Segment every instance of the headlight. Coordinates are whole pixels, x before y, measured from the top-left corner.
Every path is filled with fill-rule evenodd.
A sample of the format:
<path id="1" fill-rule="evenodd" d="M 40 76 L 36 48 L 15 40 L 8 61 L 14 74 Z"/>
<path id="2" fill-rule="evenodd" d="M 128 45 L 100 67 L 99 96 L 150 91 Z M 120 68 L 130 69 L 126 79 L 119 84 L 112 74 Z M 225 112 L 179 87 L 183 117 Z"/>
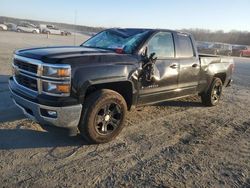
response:
<path id="1" fill-rule="evenodd" d="M 61 83 L 47 82 L 43 82 L 42 86 L 43 90 L 43 92 L 44 92 L 54 95 L 64 95 L 69 96 L 70 92 L 70 83 Z"/>
<path id="2" fill-rule="evenodd" d="M 55 78 L 59 78 L 70 77 L 71 73 L 71 69 L 70 65 L 64 65 L 60 66 L 57 66 L 59 67 L 55 66 L 51 67 L 52 66 L 43 66 L 43 76 Z"/>
<path id="3" fill-rule="evenodd" d="M 42 82 L 42 92 L 43 92 L 49 95 L 60 96 L 68 96 L 70 95 L 71 85 L 71 66 L 69 65 L 61 64 L 57 65 L 53 65 L 43 64 L 42 67 L 42 78 L 45 78 L 41 80 Z"/>

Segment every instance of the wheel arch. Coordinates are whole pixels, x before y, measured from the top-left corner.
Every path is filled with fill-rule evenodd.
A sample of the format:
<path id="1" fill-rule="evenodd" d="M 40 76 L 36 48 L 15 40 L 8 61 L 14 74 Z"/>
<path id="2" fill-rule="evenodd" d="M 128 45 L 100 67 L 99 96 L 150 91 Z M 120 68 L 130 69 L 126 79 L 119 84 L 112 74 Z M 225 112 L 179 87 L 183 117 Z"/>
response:
<path id="1" fill-rule="evenodd" d="M 213 80 L 215 78 L 220 78 L 224 86 L 226 79 L 227 76 L 226 73 L 217 73 L 213 76 Z"/>
<path id="2" fill-rule="evenodd" d="M 133 101 L 133 84 L 131 81 L 127 80 L 126 81 L 122 81 L 103 83 L 93 84 L 88 86 L 85 91 L 84 96 L 83 98 L 82 96 L 82 102 L 81 100 L 82 104 L 88 96 L 96 91 L 103 89 L 109 89 L 114 91 L 120 94 L 125 100 L 127 104 L 128 110 L 130 110 L 134 102 Z"/>

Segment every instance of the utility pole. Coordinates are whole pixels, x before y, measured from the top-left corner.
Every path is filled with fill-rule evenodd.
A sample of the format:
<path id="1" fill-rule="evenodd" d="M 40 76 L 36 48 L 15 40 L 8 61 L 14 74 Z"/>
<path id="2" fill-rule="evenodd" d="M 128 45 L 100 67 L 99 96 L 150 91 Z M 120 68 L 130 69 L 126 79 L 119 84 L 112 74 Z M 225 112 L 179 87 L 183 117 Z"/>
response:
<path id="1" fill-rule="evenodd" d="M 74 45 L 76 45 L 76 29 L 77 15 L 77 10 L 75 10 L 74 24 L 75 25 L 74 28 Z"/>

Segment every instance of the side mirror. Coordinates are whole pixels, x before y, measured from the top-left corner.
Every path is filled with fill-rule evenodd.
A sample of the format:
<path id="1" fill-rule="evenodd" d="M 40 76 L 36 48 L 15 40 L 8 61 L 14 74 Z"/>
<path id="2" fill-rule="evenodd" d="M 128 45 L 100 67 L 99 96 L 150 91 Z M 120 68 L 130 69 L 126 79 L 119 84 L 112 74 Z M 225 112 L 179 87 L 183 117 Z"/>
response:
<path id="1" fill-rule="evenodd" d="M 142 58 L 142 62 L 143 61 L 146 63 L 152 61 L 150 60 L 155 60 L 158 58 L 155 57 L 156 53 L 152 52 L 154 53 L 148 54 L 148 47 L 144 47 L 146 48 L 144 49 L 142 55 L 141 53 Z"/>
<path id="2" fill-rule="evenodd" d="M 154 52 L 150 54 L 149 59 L 156 60 L 158 58 L 155 57 L 156 53 L 155 54 Z"/>

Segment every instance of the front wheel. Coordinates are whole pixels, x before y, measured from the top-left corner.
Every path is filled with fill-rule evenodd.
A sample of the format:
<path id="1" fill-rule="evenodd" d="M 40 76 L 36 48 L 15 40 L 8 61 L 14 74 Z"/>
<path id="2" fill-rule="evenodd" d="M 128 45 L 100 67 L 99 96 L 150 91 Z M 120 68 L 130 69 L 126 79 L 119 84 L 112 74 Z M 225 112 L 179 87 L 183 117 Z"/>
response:
<path id="1" fill-rule="evenodd" d="M 202 93 L 201 96 L 202 103 L 207 106 L 213 106 L 217 105 L 221 97 L 222 93 L 223 84 L 220 78 L 214 78 L 212 84 L 211 83 L 210 87 L 207 92 Z"/>
<path id="2" fill-rule="evenodd" d="M 96 143 L 96 144 L 109 142 L 115 138 L 121 131 L 124 126 L 125 116 L 126 118 L 127 106 L 126 102 L 120 94 L 114 91 L 106 89 L 104 89 L 95 92 L 86 98 L 86 102 L 83 106 L 83 110 L 81 120 L 78 127 L 81 134 L 85 139 L 91 143 Z"/>

